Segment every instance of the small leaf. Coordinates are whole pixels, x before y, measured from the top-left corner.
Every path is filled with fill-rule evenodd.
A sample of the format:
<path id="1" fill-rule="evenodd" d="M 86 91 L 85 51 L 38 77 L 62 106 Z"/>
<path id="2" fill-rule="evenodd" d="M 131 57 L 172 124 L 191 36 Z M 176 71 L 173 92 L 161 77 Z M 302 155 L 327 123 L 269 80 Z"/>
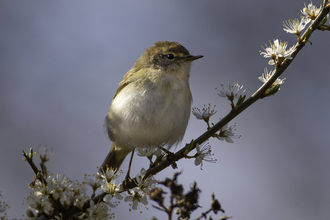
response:
<path id="1" fill-rule="evenodd" d="M 193 148 L 194 144 L 193 140 L 188 144 L 186 144 L 186 149 L 184 153 L 186 156 Z"/>

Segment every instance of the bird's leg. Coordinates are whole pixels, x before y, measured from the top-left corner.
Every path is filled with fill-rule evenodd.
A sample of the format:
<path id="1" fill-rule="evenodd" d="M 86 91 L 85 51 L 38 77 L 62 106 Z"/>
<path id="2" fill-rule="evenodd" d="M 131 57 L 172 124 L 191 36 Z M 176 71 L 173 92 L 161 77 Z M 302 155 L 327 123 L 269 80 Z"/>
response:
<path id="1" fill-rule="evenodd" d="M 125 191 L 128 187 L 128 185 L 131 181 L 132 183 L 132 180 L 130 176 L 130 171 L 133 158 L 135 148 L 133 148 L 129 164 L 128 170 L 125 178 L 123 182 L 123 187 Z"/>
<path id="2" fill-rule="evenodd" d="M 166 158 L 167 160 L 171 165 L 173 169 L 177 169 L 178 168 L 176 163 L 175 160 L 175 154 L 161 146 L 158 145 L 158 147 L 162 150 L 167 154 L 167 158 Z"/>

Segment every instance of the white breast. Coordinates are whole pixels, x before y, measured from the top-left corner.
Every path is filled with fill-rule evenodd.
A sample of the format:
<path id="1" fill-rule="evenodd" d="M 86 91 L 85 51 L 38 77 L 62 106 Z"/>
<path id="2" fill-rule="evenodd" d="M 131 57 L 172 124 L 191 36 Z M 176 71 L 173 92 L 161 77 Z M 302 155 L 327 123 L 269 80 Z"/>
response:
<path id="1" fill-rule="evenodd" d="M 118 145 L 132 148 L 140 146 L 167 144 L 169 148 L 176 143 L 181 141 L 185 133 L 189 118 L 191 109 L 191 104 L 192 98 L 188 83 L 189 69 L 188 70 L 188 76 L 182 77 L 184 73 L 175 75 L 169 74 L 159 74 L 155 77 L 133 82 L 124 87 L 112 102 L 106 120 L 110 138 Z"/>

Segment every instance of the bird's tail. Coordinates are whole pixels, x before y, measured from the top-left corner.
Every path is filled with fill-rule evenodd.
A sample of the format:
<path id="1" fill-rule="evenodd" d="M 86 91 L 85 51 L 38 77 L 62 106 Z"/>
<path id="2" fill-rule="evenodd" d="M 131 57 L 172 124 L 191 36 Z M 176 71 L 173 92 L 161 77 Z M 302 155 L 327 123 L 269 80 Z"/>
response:
<path id="1" fill-rule="evenodd" d="M 112 168 L 118 170 L 120 166 L 124 160 L 127 155 L 128 154 L 133 150 L 129 148 L 118 147 L 114 142 L 113 144 L 110 151 L 106 157 L 99 170 L 101 172 L 103 169 L 104 171 L 108 168 L 106 167 Z"/>

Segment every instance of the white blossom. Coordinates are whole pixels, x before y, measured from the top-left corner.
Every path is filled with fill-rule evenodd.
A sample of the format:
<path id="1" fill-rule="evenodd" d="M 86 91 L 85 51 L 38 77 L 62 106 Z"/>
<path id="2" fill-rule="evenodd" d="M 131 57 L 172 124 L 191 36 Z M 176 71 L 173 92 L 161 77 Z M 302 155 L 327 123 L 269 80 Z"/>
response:
<path id="1" fill-rule="evenodd" d="M 44 163 L 48 161 L 52 160 L 55 154 L 52 150 L 48 150 L 46 147 L 42 147 L 44 148 L 38 149 L 37 154 L 38 154 L 40 158 L 42 163 Z"/>
<path id="2" fill-rule="evenodd" d="M 217 89 L 219 93 L 217 94 L 221 97 L 223 97 L 227 98 L 232 101 L 232 100 L 237 99 L 247 90 L 241 90 L 243 89 L 243 85 L 239 85 L 236 81 L 233 86 L 231 85 L 229 85 L 228 89 L 224 89 L 224 87 L 225 86 L 221 85 L 222 90 L 219 90 Z"/>
<path id="3" fill-rule="evenodd" d="M 205 144 L 203 144 L 200 148 L 200 145 L 198 144 L 196 144 L 196 148 L 197 152 L 195 156 L 196 156 L 196 158 L 194 162 L 196 166 L 202 165 L 201 166 L 201 170 L 203 165 L 203 160 L 209 162 L 215 162 L 216 160 L 215 158 L 215 160 L 209 157 L 213 156 L 213 154 L 211 154 L 211 146 L 207 143 Z"/>
<path id="4" fill-rule="evenodd" d="M 275 72 L 274 70 L 273 70 L 269 72 L 268 73 L 267 67 L 263 70 L 265 71 L 261 74 L 263 75 L 257 78 L 264 83 L 266 83 L 272 76 Z M 273 84 L 271 85 L 273 86 L 280 85 L 284 83 L 284 80 L 287 78 L 285 78 L 282 80 L 278 78 L 277 78 Z"/>
<path id="5" fill-rule="evenodd" d="M 139 146 L 136 148 L 135 149 L 137 153 L 139 156 L 148 157 L 155 155 L 157 157 L 161 155 L 162 153 L 161 147 L 160 149 L 157 145 L 151 144 L 150 145 L 144 146 Z"/>
<path id="6" fill-rule="evenodd" d="M 114 198 L 114 196 L 110 194 L 106 194 L 103 199 L 104 202 L 111 207 L 114 208 L 117 206 L 117 201 L 114 202 L 110 200 L 113 198 Z"/>
<path id="7" fill-rule="evenodd" d="M 63 206 L 64 207 L 70 207 L 71 203 L 72 204 L 71 202 L 72 196 L 65 192 L 64 192 L 61 197 L 59 201 L 60 201 L 60 202 Z"/>
<path id="8" fill-rule="evenodd" d="M 297 19 L 298 18 L 293 19 L 283 22 L 284 24 L 283 23 L 284 28 L 283 28 L 287 33 L 291 33 L 295 34 L 300 35 L 300 33 L 311 20 L 305 17 L 301 17 L 301 20 Z"/>
<path id="9" fill-rule="evenodd" d="M 99 188 L 100 188 L 102 184 L 101 179 L 97 177 L 92 177 L 94 178 L 89 178 L 86 180 L 86 184 L 91 186 L 93 189 L 93 191 L 95 191 Z"/>
<path id="10" fill-rule="evenodd" d="M 107 204 L 100 202 L 96 204 L 92 201 L 94 200 L 90 200 L 90 207 L 86 210 L 88 214 L 87 219 L 90 220 L 105 220 L 109 219 L 109 212 L 108 214 L 109 208 Z"/>
<path id="11" fill-rule="evenodd" d="M 49 202 L 47 197 L 37 196 L 34 195 L 36 194 L 30 194 L 30 196 L 28 196 L 26 200 L 29 205 L 28 209 L 29 208 L 32 214 L 33 213 L 44 213 L 48 215 L 52 214 L 54 209 L 51 203 Z"/>
<path id="12" fill-rule="evenodd" d="M 270 46 L 265 48 L 263 46 L 262 48 L 266 51 L 264 52 L 260 52 L 260 55 L 262 55 L 266 58 L 271 58 L 271 59 L 268 63 L 269 65 L 273 65 L 278 64 L 280 58 L 281 59 L 292 59 L 291 55 L 296 49 L 293 47 L 292 47 L 287 50 L 286 51 L 287 46 L 287 42 L 282 42 L 277 39 L 275 39 L 273 44 L 270 44 Z"/>
<path id="13" fill-rule="evenodd" d="M 321 7 L 320 5 L 320 8 L 318 8 L 314 5 L 313 4 L 311 0 L 311 3 L 306 6 L 305 2 L 304 5 L 305 6 L 301 12 L 305 17 L 311 20 L 314 20 L 316 18 L 320 11 Z"/>
<path id="14" fill-rule="evenodd" d="M 80 195 L 75 198 L 75 202 L 78 208 L 82 209 L 86 200 L 87 200 L 84 196 Z"/>
<path id="15" fill-rule="evenodd" d="M 154 187 L 154 183 L 155 185 L 158 181 L 154 179 L 154 177 L 152 175 L 148 176 L 145 180 L 144 178 L 146 174 L 146 171 L 143 167 L 138 175 L 137 173 L 136 180 L 136 182 L 137 186 L 141 192 L 145 193 L 143 194 L 148 194 L 151 188 Z"/>
<path id="16" fill-rule="evenodd" d="M 233 126 L 228 127 L 227 123 L 223 128 L 220 129 L 220 132 L 218 136 L 217 137 L 218 139 L 222 141 L 224 140 L 229 143 L 234 143 L 233 139 L 236 139 L 241 137 L 239 136 L 234 134 L 233 132 L 235 125 Z"/>
<path id="17" fill-rule="evenodd" d="M 130 195 L 125 198 L 124 201 L 129 203 L 133 210 L 137 210 L 138 204 L 141 203 L 147 206 L 148 202 L 146 194 L 142 193 L 143 192 L 139 193 L 139 190 L 136 188 L 132 189 L 134 190 L 130 190 Z"/>
<path id="18" fill-rule="evenodd" d="M 114 195 L 115 194 L 119 192 L 120 191 L 119 186 L 114 183 L 116 182 L 107 182 L 105 179 L 103 183 L 101 186 L 102 191 L 106 193 Z"/>
<path id="19" fill-rule="evenodd" d="M 107 168 L 106 171 L 102 170 L 102 171 L 98 173 L 99 176 L 104 179 L 108 182 L 112 182 L 111 181 L 118 178 L 121 174 L 121 172 L 117 172 L 113 169 L 111 168 Z"/>
<path id="20" fill-rule="evenodd" d="M 80 195 L 84 194 L 87 190 L 85 186 L 86 185 L 75 183 L 77 182 L 75 182 L 71 183 L 68 187 L 68 189 L 74 193 L 74 195 Z"/>
<path id="21" fill-rule="evenodd" d="M 204 120 L 208 121 L 210 117 L 214 115 L 217 111 L 213 110 L 215 109 L 215 105 L 213 109 L 210 108 L 210 103 L 208 107 L 205 106 L 205 104 L 202 110 L 201 110 L 197 108 L 193 108 L 192 110 L 192 114 L 198 119 L 200 120 Z"/>

